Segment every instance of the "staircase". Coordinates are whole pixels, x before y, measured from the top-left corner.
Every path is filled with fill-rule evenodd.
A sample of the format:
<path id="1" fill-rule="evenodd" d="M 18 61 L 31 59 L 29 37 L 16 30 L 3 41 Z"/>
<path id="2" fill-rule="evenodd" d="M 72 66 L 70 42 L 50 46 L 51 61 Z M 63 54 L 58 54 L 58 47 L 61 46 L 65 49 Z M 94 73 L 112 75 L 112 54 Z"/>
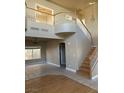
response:
<path id="1" fill-rule="evenodd" d="M 94 58 L 96 54 L 96 49 L 97 51 L 96 47 L 92 47 L 89 53 L 82 64 L 81 65 L 78 71 L 76 72 L 79 74 L 85 77 L 90 79 L 91 77 L 92 65 L 92 61 Z"/>

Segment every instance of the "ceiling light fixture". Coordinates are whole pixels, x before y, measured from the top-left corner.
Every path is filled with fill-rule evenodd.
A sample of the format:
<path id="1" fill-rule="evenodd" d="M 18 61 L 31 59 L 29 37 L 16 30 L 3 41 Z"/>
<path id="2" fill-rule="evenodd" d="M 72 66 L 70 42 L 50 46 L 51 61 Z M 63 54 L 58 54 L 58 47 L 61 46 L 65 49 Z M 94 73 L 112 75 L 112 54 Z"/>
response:
<path id="1" fill-rule="evenodd" d="M 93 5 L 97 2 L 89 2 L 89 5 Z"/>

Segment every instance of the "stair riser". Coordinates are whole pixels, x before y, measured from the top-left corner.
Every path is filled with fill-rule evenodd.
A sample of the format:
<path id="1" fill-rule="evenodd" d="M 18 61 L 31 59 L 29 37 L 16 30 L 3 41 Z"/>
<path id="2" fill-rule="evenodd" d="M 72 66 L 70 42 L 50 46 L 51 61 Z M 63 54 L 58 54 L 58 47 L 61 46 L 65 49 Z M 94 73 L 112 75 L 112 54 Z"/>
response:
<path id="1" fill-rule="evenodd" d="M 91 77 L 91 63 L 96 54 L 96 47 L 95 47 L 91 48 L 91 49 L 89 53 L 85 59 L 80 67 L 78 72 L 82 74 L 83 76 L 83 74 L 87 74 L 88 77 Z"/>
<path id="2" fill-rule="evenodd" d="M 90 72 L 90 69 L 81 68 L 79 69 L 85 72 Z"/>

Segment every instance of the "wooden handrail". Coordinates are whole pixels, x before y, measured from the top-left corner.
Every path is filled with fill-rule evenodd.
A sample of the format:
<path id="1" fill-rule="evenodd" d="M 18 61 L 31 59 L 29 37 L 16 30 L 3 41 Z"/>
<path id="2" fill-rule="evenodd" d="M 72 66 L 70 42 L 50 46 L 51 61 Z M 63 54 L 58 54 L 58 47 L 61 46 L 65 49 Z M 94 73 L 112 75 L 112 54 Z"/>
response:
<path id="1" fill-rule="evenodd" d="M 61 12 L 54 14 L 54 16 L 64 13 L 74 13 L 72 12 Z"/>
<path id="2" fill-rule="evenodd" d="M 49 15 L 54 16 L 64 13 L 74 13 L 72 12 L 60 12 L 55 14 L 51 14 L 43 11 L 40 11 L 36 9 L 29 7 L 25 1 L 25 4 L 26 8 L 40 13 L 44 13 Z"/>
<path id="3" fill-rule="evenodd" d="M 36 9 L 29 7 L 28 6 L 26 2 L 25 3 L 26 8 L 40 13 L 44 13 L 48 15 L 54 16 L 54 15 L 46 12 L 40 11 Z"/>

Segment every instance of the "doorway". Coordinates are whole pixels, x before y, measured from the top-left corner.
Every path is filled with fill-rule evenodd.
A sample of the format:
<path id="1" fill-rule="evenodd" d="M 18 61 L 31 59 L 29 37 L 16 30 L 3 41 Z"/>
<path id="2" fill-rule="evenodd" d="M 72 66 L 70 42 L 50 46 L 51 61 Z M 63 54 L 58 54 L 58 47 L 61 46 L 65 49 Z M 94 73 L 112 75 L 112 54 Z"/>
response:
<path id="1" fill-rule="evenodd" d="M 61 43 L 59 44 L 59 48 L 60 60 L 60 67 L 61 67 L 65 68 L 66 66 L 66 62 L 65 49 L 65 43 Z"/>

